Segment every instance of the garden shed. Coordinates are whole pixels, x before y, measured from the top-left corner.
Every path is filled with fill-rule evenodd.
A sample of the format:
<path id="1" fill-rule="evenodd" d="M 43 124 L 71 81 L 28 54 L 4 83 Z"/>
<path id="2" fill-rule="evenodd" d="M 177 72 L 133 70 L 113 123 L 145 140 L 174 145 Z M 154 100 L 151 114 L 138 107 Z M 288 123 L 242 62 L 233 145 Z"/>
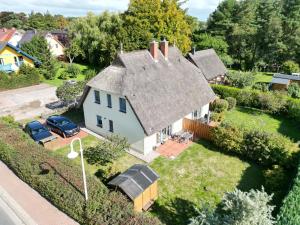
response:
<path id="1" fill-rule="evenodd" d="M 153 203 L 157 199 L 158 195 L 158 188 L 157 183 L 159 176 L 149 166 L 140 164 L 136 164 L 131 167 L 123 173 L 119 175 L 109 182 L 108 184 L 112 186 L 116 187 L 120 189 L 133 201 L 134 205 L 134 210 L 139 212 L 143 210 L 147 210 Z"/>

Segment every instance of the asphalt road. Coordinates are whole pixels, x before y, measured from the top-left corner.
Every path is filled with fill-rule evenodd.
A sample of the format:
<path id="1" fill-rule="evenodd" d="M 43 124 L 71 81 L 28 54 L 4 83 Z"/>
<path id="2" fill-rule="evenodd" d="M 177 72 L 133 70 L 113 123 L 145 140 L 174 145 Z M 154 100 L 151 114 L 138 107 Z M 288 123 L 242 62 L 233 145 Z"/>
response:
<path id="1" fill-rule="evenodd" d="M 0 225 L 24 225 L 24 224 L 18 217 L 9 207 L 0 197 Z"/>

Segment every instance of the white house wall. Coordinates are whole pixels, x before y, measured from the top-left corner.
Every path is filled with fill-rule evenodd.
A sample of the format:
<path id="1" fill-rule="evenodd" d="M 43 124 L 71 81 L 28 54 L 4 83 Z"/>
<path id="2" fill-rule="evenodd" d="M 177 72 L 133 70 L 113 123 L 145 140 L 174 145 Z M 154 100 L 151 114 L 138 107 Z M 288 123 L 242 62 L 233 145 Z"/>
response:
<path id="1" fill-rule="evenodd" d="M 119 96 L 111 93 L 112 103 L 112 108 L 107 107 L 107 92 L 102 91 L 98 90 L 100 93 L 100 104 L 95 103 L 94 94 L 95 89 L 91 88 L 85 100 L 83 105 L 84 111 L 85 123 L 87 128 L 103 136 L 108 136 L 112 134 L 109 130 L 109 120 L 112 120 L 113 122 L 114 133 L 127 138 L 133 149 L 142 153 L 144 152 L 144 138 L 145 136 L 144 131 L 134 113 L 128 102 L 126 100 L 126 113 L 120 112 L 119 109 Z M 103 128 L 97 127 L 97 115 L 102 117 L 103 124 Z"/>
<path id="2" fill-rule="evenodd" d="M 119 97 L 123 97 L 112 93 L 108 93 L 103 91 L 98 90 L 100 94 L 100 104 L 95 103 L 94 94 L 95 89 L 91 88 L 83 104 L 85 121 L 86 127 L 91 130 L 103 136 L 108 136 L 112 134 L 109 130 L 109 120 L 112 120 L 113 122 L 114 133 L 127 138 L 129 143 L 131 144 L 131 148 L 138 152 L 146 155 L 152 151 L 156 145 L 158 147 L 157 138 L 157 132 L 150 136 L 146 136 L 142 127 L 137 119 L 135 114 L 127 100 L 126 101 L 126 113 L 119 112 Z M 172 124 L 172 132 L 175 133 L 181 131 L 183 126 L 183 117 Z M 197 111 L 201 112 L 201 117 L 208 113 L 209 108 L 209 104 L 207 104 Z M 112 99 L 112 108 L 107 107 L 107 94 L 110 94 Z M 97 126 L 97 115 L 102 117 L 103 127 L 101 128 Z M 185 118 L 192 119 L 194 114 L 190 113 L 184 117 Z"/>
<path id="3" fill-rule="evenodd" d="M 51 36 L 47 36 L 46 39 L 48 44 L 50 48 L 50 50 L 52 55 L 57 57 L 61 55 L 64 55 L 64 47 L 55 39 Z"/>

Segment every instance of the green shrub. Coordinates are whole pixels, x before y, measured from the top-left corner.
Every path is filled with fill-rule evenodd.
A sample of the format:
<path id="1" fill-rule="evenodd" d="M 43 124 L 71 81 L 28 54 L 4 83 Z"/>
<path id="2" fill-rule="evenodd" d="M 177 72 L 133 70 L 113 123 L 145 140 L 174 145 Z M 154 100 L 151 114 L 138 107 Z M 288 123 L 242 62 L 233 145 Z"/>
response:
<path id="1" fill-rule="evenodd" d="M 122 138 L 118 136 L 114 135 L 108 137 L 109 141 L 103 140 L 105 141 L 101 141 L 98 145 L 91 147 L 89 147 L 86 151 L 85 155 L 87 158 L 87 162 L 92 165 L 95 164 L 103 166 L 105 166 L 110 163 L 119 158 L 123 155 L 125 154 L 125 150 L 129 149 L 129 145 L 126 138 Z"/>
<path id="2" fill-rule="evenodd" d="M 289 181 L 289 179 L 287 175 L 287 171 L 282 167 L 278 165 L 273 165 L 272 168 L 267 169 L 262 173 L 264 173 L 265 185 L 266 189 L 268 192 L 269 193 L 274 193 L 274 197 L 275 195 L 278 199 L 282 198 L 284 193 L 283 193 L 286 185 Z"/>
<path id="3" fill-rule="evenodd" d="M 289 193 L 284 200 L 277 217 L 277 225 L 296 225 L 300 224 L 300 203 L 299 205 L 300 199 L 300 163 L 298 166 L 298 173 L 295 178 L 294 183 Z"/>
<path id="4" fill-rule="evenodd" d="M 191 223 L 188 225 L 271 225 L 275 223 L 272 213 L 275 207 L 269 204 L 272 199 L 272 195 L 268 195 L 262 188 L 262 191 L 256 190 L 251 190 L 248 192 L 243 192 L 237 189 L 232 192 L 229 192 L 225 194 L 220 204 L 220 207 L 214 211 L 211 211 L 207 206 L 204 210 L 200 211 L 198 216 L 191 219 Z"/>
<path id="5" fill-rule="evenodd" d="M 219 113 L 215 112 L 212 112 L 210 118 L 210 120 L 217 122 L 222 122 L 225 118 L 225 113 L 223 112 Z"/>
<path id="6" fill-rule="evenodd" d="M 65 102 L 71 102 L 76 100 L 76 98 L 80 96 L 80 95 L 83 91 L 85 84 L 84 82 L 80 81 L 79 81 L 74 84 L 67 82 L 65 82 L 60 86 L 56 89 L 56 94 L 59 99 Z"/>
<path id="7" fill-rule="evenodd" d="M 132 206 L 124 195 L 118 192 L 109 192 L 105 185 L 93 176 L 87 174 L 88 191 L 89 199 L 86 205 L 84 200 L 81 172 L 81 168 L 75 163 L 69 160 L 65 157 L 58 156 L 46 150 L 28 137 L 21 129 L 12 127 L 2 120 L 0 122 L 0 159 L 6 163 L 14 172 L 19 177 L 54 205 L 61 210 L 76 220 L 81 224 L 92 225 L 101 224 L 106 225 L 113 224 L 122 225 L 126 220 L 126 224 L 134 224 L 133 221 L 140 221 L 140 224 L 146 224 L 150 225 L 159 224 L 157 220 L 150 218 L 145 218 L 133 212 Z"/>
<path id="8" fill-rule="evenodd" d="M 228 103 L 228 110 L 231 110 L 235 108 L 236 106 L 236 99 L 232 97 L 228 97 L 225 99 Z"/>
<path id="9" fill-rule="evenodd" d="M 274 133 L 268 133 L 263 131 L 257 130 L 252 130 L 247 132 L 246 132 L 244 136 L 243 149 L 244 154 L 246 157 L 255 161 L 261 165 L 268 166 L 276 164 L 282 165 L 288 167 L 291 162 L 293 149 L 294 149 L 293 144 L 290 139 L 281 135 L 278 135 Z"/>
<path id="10" fill-rule="evenodd" d="M 59 76 L 59 79 L 65 80 L 69 79 L 69 73 L 66 71 L 62 71 Z"/>
<path id="11" fill-rule="evenodd" d="M 274 114 L 282 113 L 290 116 L 289 107 L 295 107 L 295 102 L 290 102 L 290 98 L 285 95 L 281 92 L 262 92 L 257 90 L 243 89 L 236 88 L 222 85 L 211 85 L 215 93 L 221 96 L 221 98 L 234 97 L 237 101 L 237 105 L 256 108 L 264 110 L 269 113 Z M 291 113 L 291 117 L 295 115 L 295 113 Z"/>
<path id="12" fill-rule="evenodd" d="M 286 103 L 287 99 L 286 96 L 279 92 L 257 92 L 252 94 L 252 103 L 248 106 L 261 109 L 273 114 L 277 114 L 285 110 L 285 109 L 287 102 Z"/>
<path id="13" fill-rule="evenodd" d="M 228 102 L 226 100 L 222 99 L 216 99 L 211 105 L 211 110 L 215 112 L 219 113 L 227 111 L 228 107 Z"/>
<path id="14" fill-rule="evenodd" d="M 218 85 L 212 84 L 214 85 L 211 85 L 215 93 L 220 96 L 220 97 L 224 99 L 228 97 L 233 97 L 237 99 L 237 98 L 239 95 L 241 91 L 241 89 L 234 87 L 226 86 L 222 85 Z"/>
<path id="15" fill-rule="evenodd" d="M 259 82 L 257 83 L 255 83 L 252 87 L 252 89 L 258 90 L 264 92 L 270 91 L 269 90 L 269 83 Z"/>
<path id="16" fill-rule="evenodd" d="M 295 62 L 291 60 L 287 60 L 289 61 L 285 61 L 282 66 L 282 69 L 284 73 L 289 74 L 296 73 L 300 71 L 299 64 L 298 64 Z"/>
<path id="17" fill-rule="evenodd" d="M 244 138 L 244 130 L 239 128 L 235 126 L 233 126 L 227 123 L 224 123 L 219 126 L 213 129 L 212 136 L 213 143 L 220 149 L 221 149 L 226 152 L 234 153 L 238 154 L 242 154 L 242 146 Z"/>
<path id="18" fill-rule="evenodd" d="M 69 64 L 67 67 L 66 71 L 69 75 L 70 78 L 76 78 L 81 72 L 81 70 L 79 66 L 75 64 Z"/>
<path id="19" fill-rule="evenodd" d="M 230 85 L 235 87 L 242 88 L 249 87 L 253 85 L 254 84 L 255 76 L 249 72 L 244 72 L 230 71 L 227 76 L 227 78 L 229 82 Z"/>
<path id="20" fill-rule="evenodd" d="M 296 83 L 291 83 L 288 87 L 288 95 L 291 97 L 296 98 L 300 98 L 300 86 Z"/>
<path id="21" fill-rule="evenodd" d="M 23 64 L 18 72 L 19 73 L 11 73 L 9 74 L 1 72 L 0 75 L 0 90 L 3 90 L 14 89 L 29 86 L 39 84 L 40 82 L 40 76 L 39 70 L 33 67 Z"/>
<path id="22" fill-rule="evenodd" d="M 88 81 L 92 79 L 92 78 L 96 76 L 96 71 L 92 69 L 88 69 L 85 73 L 85 80 Z"/>
<path id="23" fill-rule="evenodd" d="M 242 128 L 228 123 L 225 123 L 213 129 L 212 136 L 213 143 L 220 149 L 223 151 L 233 153 L 249 159 L 263 166 L 271 166 L 276 164 L 284 167 L 289 168 L 294 166 L 295 159 L 295 155 L 298 150 L 293 142 L 288 138 L 278 134 L 269 133 L 256 129 L 250 130 L 246 130 Z"/>
<path id="24" fill-rule="evenodd" d="M 287 102 L 287 107 L 286 105 L 288 115 L 290 118 L 294 118 L 299 121 L 300 121 L 300 101 L 296 99 L 289 99 Z"/>

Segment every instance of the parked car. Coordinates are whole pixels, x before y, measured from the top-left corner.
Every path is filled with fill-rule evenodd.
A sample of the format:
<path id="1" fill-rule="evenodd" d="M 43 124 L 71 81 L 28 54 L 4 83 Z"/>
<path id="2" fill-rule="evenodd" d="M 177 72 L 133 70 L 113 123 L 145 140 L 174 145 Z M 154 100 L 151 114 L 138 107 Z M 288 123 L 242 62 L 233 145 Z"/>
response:
<path id="1" fill-rule="evenodd" d="M 77 125 L 67 118 L 62 116 L 56 115 L 55 115 L 47 118 L 46 122 L 49 128 L 54 132 L 64 137 L 70 137 L 75 135 L 80 132 L 80 129 L 78 125 Z"/>
<path id="2" fill-rule="evenodd" d="M 36 142 L 42 144 L 44 144 L 53 140 L 57 138 L 43 125 L 38 121 L 34 121 L 27 123 L 25 126 L 24 131 L 29 134 L 32 139 Z"/>

